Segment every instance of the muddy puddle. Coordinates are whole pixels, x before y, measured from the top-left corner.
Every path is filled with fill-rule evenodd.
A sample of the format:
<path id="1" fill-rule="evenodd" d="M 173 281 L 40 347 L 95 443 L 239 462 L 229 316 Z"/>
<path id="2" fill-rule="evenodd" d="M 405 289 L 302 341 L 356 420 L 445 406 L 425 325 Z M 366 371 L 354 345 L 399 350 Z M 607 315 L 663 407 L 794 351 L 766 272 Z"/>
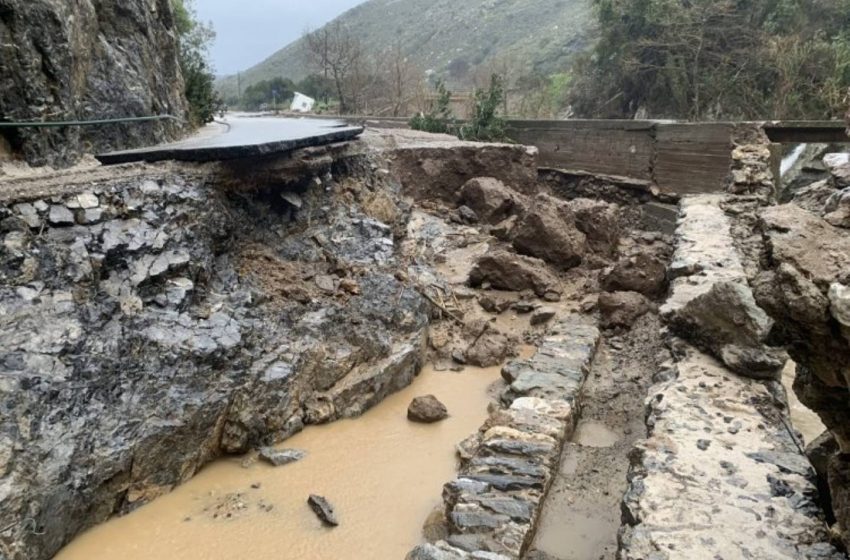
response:
<path id="1" fill-rule="evenodd" d="M 241 458 L 217 461 L 180 488 L 124 517 L 112 520 L 82 535 L 57 555 L 58 560 L 206 559 L 348 560 L 403 558 L 421 539 L 423 522 L 440 501 L 442 485 L 455 476 L 456 468 L 455 444 L 477 430 L 487 416 L 488 391 L 499 378 L 500 367 L 484 369 L 467 368 L 463 373 L 437 372 L 427 367 L 410 388 L 394 395 L 361 418 L 308 429 L 285 442 L 282 447 L 303 449 L 309 454 L 300 462 L 276 468 L 260 463 L 244 468 Z M 451 418 L 436 425 L 413 424 L 405 418 L 411 398 L 432 393 L 447 405 Z M 325 529 L 305 502 L 311 493 L 324 495 L 335 505 L 340 527 Z"/>

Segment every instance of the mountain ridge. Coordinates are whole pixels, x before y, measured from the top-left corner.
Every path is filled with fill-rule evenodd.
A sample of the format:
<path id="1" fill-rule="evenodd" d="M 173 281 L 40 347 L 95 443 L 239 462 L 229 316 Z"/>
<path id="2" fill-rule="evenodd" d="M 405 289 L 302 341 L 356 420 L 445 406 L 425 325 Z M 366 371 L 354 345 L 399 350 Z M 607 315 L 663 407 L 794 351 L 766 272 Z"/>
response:
<path id="1" fill-rule="evenodd" d="M 327 25 L 340 22 L 359 37 L 367 52 L 376 53 L 388 50 L 397 44 L 402 46 L 402 52 L 413 60 L 425 71 L 447 79 L 455 87 L 472 86 L 474 76 L 491 65 L 512 63 L 522 75 L 546 75 L 567 71 L 574 56 L 588 48 L 594 25 L 590 0 L 481 0 L 465 2 L 459 5 L 455 0 L 370 0 L 344 13 Z M 239 84 L 243 90 L 260 81 L 278 77 L 299 81 L 311 73 L 304 56 L 304 37 L 285 46 L 258 64 L 237 75 L 226 76 L 217 80 L 217 88 L 226 98 L 237 95 Z"/>

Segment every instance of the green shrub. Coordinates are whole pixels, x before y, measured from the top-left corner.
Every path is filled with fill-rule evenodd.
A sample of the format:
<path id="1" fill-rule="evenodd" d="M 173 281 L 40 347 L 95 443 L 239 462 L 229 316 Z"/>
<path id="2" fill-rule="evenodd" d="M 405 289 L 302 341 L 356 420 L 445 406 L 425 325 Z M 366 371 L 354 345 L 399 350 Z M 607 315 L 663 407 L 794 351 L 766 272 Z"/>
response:
<path id="1" fill-rule="evenodd" d="M 434 133 L 450 133 L 454 128 L 454 120 L 450 107 L 451 93 L 446 87 L 444 82 L 441 80 L 436 83 L 437 97 L 431 109 L 428 113 L 421 113 L 413 117 L 409 122 L 410 129 Z"/>
<path id="2" fill-rule="evenodd" d="M 223 108 L 223 103 L 214 87 L 215 77 L 207 60 L 209 46 L 214 39 L 215 33 L 211 26 L 198 21 L 197 16 L 192 4 L 194 0 L 172 0 L 175 18 L 175 25 L 179 41 L 180 63 L 185 85 L 185 95 L 189 105 L 190 113 L 189 118 L 191 126 L 200 126 L 214 120 L 214 115 Z"/>
<path id="3" fill-rule="evenodd" d="M 507 126 L 505 120 L 497 114 L 505 99 L 504 81 L 500 75 L 492 74 L 489 90 L 476 89 L 474 96 L 474 111 L 470 123 L 461 127 L 458 132 L 458 137 L 463 140 L 469 140 L 485 142 L 502 142 L 509 141 L 506 130 Z"/>

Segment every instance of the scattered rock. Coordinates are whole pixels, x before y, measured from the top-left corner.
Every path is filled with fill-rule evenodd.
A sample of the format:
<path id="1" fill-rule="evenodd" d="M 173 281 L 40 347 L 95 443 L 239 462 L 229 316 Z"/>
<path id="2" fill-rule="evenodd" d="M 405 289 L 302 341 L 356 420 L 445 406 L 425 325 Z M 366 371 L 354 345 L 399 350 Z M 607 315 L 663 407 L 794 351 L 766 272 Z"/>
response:
<path id="1" fill-rule="evenodd" d="M 539 307 L 539 304 L 531 301 L 522 300 L 516 302 L 512 304 L 511 308 L 515 311 L 520 314 L 527 314 L 532 312 Z"/>
<path id="2" fill-rule="evenodd" d="M 336 291 L 336 280 L 333 276 L 327 275 L 318 275 L 314 280 L 317 287 L 321 290 L 326 293 L 332 293 Z"/>
<path id="3" fill-rule="evenodd" d="M 67 226 L 75 224 L 75 218 L 73 213 L 66 206 L 56 205 L 52 205 L 49 212 L 48 219 L 51 225 L 58 226 Z"/>
<path id="4" fill-rule="evenodd" d="M 274 466 L 281 466 L 296 462 L 306 457 L 306 451 L 295 449 L 284 449 L 280 450 L 270 447 L 264 447 L 259 450 L 259 458 L 269 463 Z"/>
<path id="5" fill-rule="evenodd" d="M 575 215 L 577 229 L 586 235 L 588 248 L 595 253 L 603 256 L 610 257 L 614 256 L 618 249 L 621 235 L 620 220 L 620 209 L 617 205 L 598 200 L 582 198 L 572 200 L 568 203 Z"/>
<path id="6" fill-rule="evenodd" d="M 436 508 L 429 515 L 424 524 L 423 529 L 423 536 L 427 542 L 437 542 L 446 539 L 449 533 L 448 528 L 448 523 L 445 517 L 445 514 L 442 508 Z"/>
<path id="7" fill-rule="evenodd" d="M 533 313 L 530 320 L 530 325 L 535 326 L 542 325 L 547 323 L 555 317 L 557 312 L 551 308 L 541 308 Z"/>
<path id="8" fill-rule="evenodd" d="M 416 397 L 409 406 L 407 413 L 407 418 L 412 421 L 420 423 L 434 423 L 443 420 L 448 417 L 448 412 L 446 407 L 433 394 L 421 397 Z"/>
<path id="9" fill-rule="evenodd" d="M 547 294 L 558 296 L 562 293 L 558 279 L 547 270 L 545 263 L 538 259 L 514 254 L 503 250 L 499 250 L 486 254 L 478 260 L 470 273 L 469 284 L 475 288 L 487 282 L 494 288 L 520 292 L 529 289 L 542 298 Z"/>
<path id="10" fill-rule="evenodd" d="M 405 560 L 470 560 L 470 555 L 462 550 L 453 547 L 443 542 L 439 542 L 436 544 L 426 544 L 420 545 L 415 548 L 407 555 Z"/>
<path id="11" fill-rule="evenodd" d="M 459 207 L 457 211 L 459 219 L 461 223 L 472 224 L 479 222 L 479 218 L 475 211 L 468 207 L 464 205 Z"/>
<path id="12" fill-rule="evenodd" d="M 621 258 L 612 269 L 602 280 L 603 289 L 609 291 L 628 291 L 637 292 L 651 298 L 662 295 L 666 289 L 666 264 L 655 256 L 643 251 L 632 256 Z"/>
<path id="13" fill-rule="evenodd" d="M 491 313 L 500 314 L 510 308 L 516 301 L 516 297 L 498 296 L 490 294 L 483 294 L 478 298 L 479 303 L 483 309 Z"/>
<path id="14" fill-rule="evenodd" d="M 22 203 L 20 204 L 16 204 L 13 208 L 30 228 L 34 229 L 38 228 L 42 225 L 42 221 L 37 210 L 32 204 L 26 203 Z"/>
<path id="15" fill-rule="evenodd" d="M 837 188 L 842 189 L 850 187 L 850 163 L 846 163 L 830 169 L 833 185 Z"/>
<path id="16" fill-rule="evenodd" d="M 511 344 L 506 336 L 496 331 L 489 330 L 476 339 L 472 345 L 466 350 L 465 354 L 466 362 L 471 365 L 484 368 L 491 367 L 501 364 L 511 353 Z"/>
<path id="17" fill-rule="evenodd" d="M 836 190 L 829 180 L 825 179 L 806 186 L 795 191 L 792 198 L 793 204 L 816 214 L 821 215 L 828 201 L 836 194 Z"/>
<path id="18" fill-rule="evenodd" d="M 828 199 L 824 205 L 824 219 L 833 226 L 845 228 L 850 228 L 850 186 L 840 191 L 836 192 Z"/>
<path id="19" fill-rule="evenodd" d="M 627 328 L 631 327 L 637 319 L 652 310 L 652 305 L 646 297 L 636 292 L 616 292 L 612 293 L 604 292 L 599 295 L 597 305 L 601 318 L 600 323 L 602 327 L 607 329 L 620 327 Z"/>
<path id="20" fill-rule="evenodd" d="M 518 216 L 511 216 L 511 217 L 499 223 L 491 228 L 490 231 L 491 235 L 502 241 L 510 241 L 513 235 L 513 232 L 518 222 Z"/>
<path id="21" fill-rule="evenodd" d="M 538 194 L 532 205 L 513 231 L 513 244 L 517 251 L 523 254 L 540 258 L 562 269 L 570 269 L 580 264 L 586 249 L 586 236 L 577 229 L 574 214 L 566 202 L 545 194 Z"/>
<path id="22" fill-rule="evenodd" d="M 308 504 L 320 520 L 326 525 L 334 527 L 340 525 L 335 514 L 334 508 L 326 498 L 318 495 L 310 495 L 308 499 Z"/>
<path id="23" fill-rule="evenodd" d="M 499 180 L 489 177 L 473 178 L 463 186 L 460 192 L 460 199 L 482 222 L 490 224 L 498 224 L 513 214 L 522 213 L 523 205 L 520 194 L 506 186 Z"/>
<path id="24" fill-rule="evenodd" d="M 682 336 L 711 351 L 732 369 L 742 375 L 762 379 L 778 379 L 787 357 L 782 350 L 766 347 L 764 343 L 775 323 L 757 304 L 750 287 L 736 282 L 717 282 L 706 292 L 692 299 L 682 307 L 669 314 L 667 318 L 673 328 Z"/>
<path id="25" fill-rule="evenodd" d="M 84 210 L 97 208 L 100 204 L 97 196 L 92 193 L 80 193 L 69 197 L 69 198 L 66 204 L 67 208 L 74 209 L 84 209 Z"/>

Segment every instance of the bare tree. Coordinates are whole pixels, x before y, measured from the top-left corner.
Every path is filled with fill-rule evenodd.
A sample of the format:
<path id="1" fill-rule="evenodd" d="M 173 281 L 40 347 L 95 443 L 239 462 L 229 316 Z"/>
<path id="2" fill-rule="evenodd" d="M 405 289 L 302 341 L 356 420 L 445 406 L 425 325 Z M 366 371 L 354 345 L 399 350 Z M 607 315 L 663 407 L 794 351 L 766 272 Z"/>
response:
<path id="1" fill-rule="evenodd" d="M 349 112 L 353 109 L 351 101 L 351 89 L 348 82 L 363 62 L 363 50 L 360 40 L 343 23 L 336 21 L 317 31 L 306 34 L 306 52 L 308 63 L 325 76 L 333 81 L 340 106 L 339 109 L 341 114 Z"/>
<path id="2" fill-rule="evenodd" d="M 411 103 L 422 88 L 422 72 L 409 58 L 404 52 L 400 42 L 396 42 L 387 52 L 383 66 L 388 92 L 387 91 L 389 109 L 394 117 L 403 116 L 409 114 L 409 107 Z"/>

